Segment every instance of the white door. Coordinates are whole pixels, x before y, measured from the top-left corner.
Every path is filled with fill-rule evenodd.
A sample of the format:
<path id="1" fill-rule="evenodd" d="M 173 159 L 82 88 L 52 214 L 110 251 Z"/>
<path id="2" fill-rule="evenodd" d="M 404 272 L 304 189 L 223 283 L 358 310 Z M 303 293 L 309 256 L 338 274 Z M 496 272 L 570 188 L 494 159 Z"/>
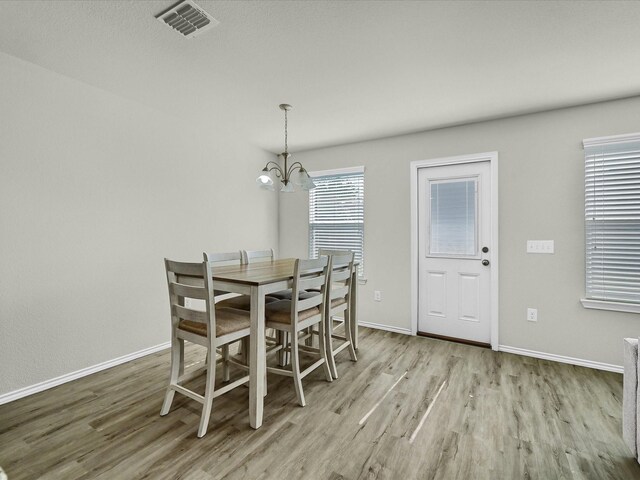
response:
<path id="1" fill-rule="evenodd" d="M 418 332 L 487 344 L 491 342 L 491 208 L 490 161 L 420 168 L 418 172 L 418 233 L 419 237 L 418 320 Z"/>

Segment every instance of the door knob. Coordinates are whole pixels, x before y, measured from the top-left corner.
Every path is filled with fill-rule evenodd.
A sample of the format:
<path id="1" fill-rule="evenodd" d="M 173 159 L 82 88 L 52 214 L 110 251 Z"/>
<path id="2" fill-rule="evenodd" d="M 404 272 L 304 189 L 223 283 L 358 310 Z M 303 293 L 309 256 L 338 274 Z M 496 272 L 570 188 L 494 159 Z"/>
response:
<path id="1" fill-rule="evenodd" d="M 481 261 L 482 265 L 487 266 L 490 264 L 489 260 L 485 259 Z"/>

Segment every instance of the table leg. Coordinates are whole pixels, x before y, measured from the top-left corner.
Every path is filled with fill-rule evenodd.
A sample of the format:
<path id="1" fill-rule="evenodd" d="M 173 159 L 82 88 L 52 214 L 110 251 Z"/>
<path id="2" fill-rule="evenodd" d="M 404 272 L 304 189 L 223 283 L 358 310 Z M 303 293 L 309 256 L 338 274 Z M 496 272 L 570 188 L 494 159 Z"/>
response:
<path id="1" fill-rule="evenodd" d="M 250 296 L 251 300 L 250 321 L 251 319 L 250 334 L 250 375 L 249 394 L 250 424 L 252 428 L 256 429 L 261 427 L 263 419 L 263 412 L 266 378 L 265 380 L 266 362 L 265 339 L 265 297 L 261 287 L 257 286 L 251 288 Z"/>
<path id="2" fill-rule="evenodd" d="M 357 305 L 357 301 L 358 279 L 357 269 L 354 268 L 351 280 L 351 290 L 352 290 L 350 298 L 350 311 L 351 329 L 354 349 L 358 350 L 358 324 Z"/>

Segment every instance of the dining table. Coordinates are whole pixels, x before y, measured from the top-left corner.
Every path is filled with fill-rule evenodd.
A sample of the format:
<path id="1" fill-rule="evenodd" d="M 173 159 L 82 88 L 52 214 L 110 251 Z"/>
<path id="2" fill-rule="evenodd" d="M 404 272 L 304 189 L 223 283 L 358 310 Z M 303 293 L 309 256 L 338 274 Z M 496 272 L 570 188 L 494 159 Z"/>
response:
<path id="1" fill-rule="evenodd" d="M 250 295 L 249 386 L 249 408 L 250 426 L 255 429 L 261 428 L 263 421 L 264 397 L 267 391 L 266 385 L 265 296 L 271 293 L 292 288 L 295 262 L 294 257 L 275 260 L 258 262 L 240 265 L 219 266 L 212 269 L 213 287 L 216 291 Z M 352 290 L 350 300 L 351 330 L 355 348 L 357 349 L 358 328 L 357 323 L 357 269 L 355 269 L 351 280 Z"/>

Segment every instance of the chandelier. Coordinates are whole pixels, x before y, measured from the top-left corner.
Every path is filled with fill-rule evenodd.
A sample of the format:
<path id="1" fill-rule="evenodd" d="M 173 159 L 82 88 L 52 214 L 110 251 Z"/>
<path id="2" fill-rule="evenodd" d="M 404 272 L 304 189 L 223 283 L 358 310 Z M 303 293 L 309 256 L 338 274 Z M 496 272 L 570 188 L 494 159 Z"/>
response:
<path id="1" fill-rule="evenodd" d="M 290 156 L 288 152 L 288 133 L 287 112 L 291 110 L 291 105 L 285 104 L 280 104 L 279 108 L 284 111 L 285 121 L 284 125 L 285 127 L 284 143 L 285 147 L 284 152 L 279 155 L 284 160 L 284 167 L 281 167 L 277 162 L 269 161 L 261 172 L 256 181 L 261 188 L 273 191 L 275 190 L 274 181 L 272 174 L 281 182 L 280 192 L 290 193 L 295 191 L 293 184 L 295 184 L 303 190 L 307 191 L 316 187 L 313 181 L 306 170 L 300 162 L 295 162 L 290 165 L 288 163 Z"/>

